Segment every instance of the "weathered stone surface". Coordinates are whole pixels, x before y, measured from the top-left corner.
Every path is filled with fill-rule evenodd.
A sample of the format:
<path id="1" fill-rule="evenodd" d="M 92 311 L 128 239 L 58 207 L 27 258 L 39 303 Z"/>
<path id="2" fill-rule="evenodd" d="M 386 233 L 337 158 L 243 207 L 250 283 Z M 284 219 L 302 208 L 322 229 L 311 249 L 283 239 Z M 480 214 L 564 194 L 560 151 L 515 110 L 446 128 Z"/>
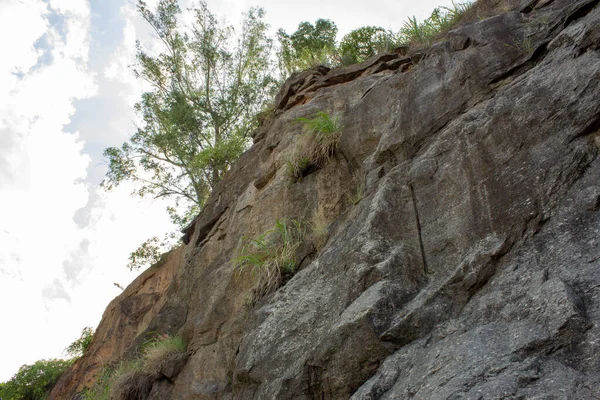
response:
<path id="1" fill-rule="evenodd" d="M 188 399 L 463 399 L 534 398 L 591 399 L 600 397 L 600 162 L 597 155 L 600 144 L 600 8 L 597 0 L 550 0 L 525 2 L 515 10 L 461 26 L 448 34 L 450 39 L 414 55 L 396 53 L 345 69 L 309 71 L 289 79 L 277 98 L 276 117 L 255 136 L 255 143 L 214 190 L 202 213 L 186 231 L 185 254 L 172 285 L 160 297 L 161 307 L 135 338 L 124 339 L 122 347 L 134 346 L 150 330 L 182 335 L 188 344 L 189 358 L 173 381 L 160 381 L 153 390 L 155 398 Z M 232 262 L 243 236 L 251 237 L 270 228 L 279 217 L 311 220 L 318 214 L 327 219 L 329 236 L 324 247 L 302 246 L 302 268 L 287 284 L 247 312 L 244 300 L 255 284 L 250 272 L 237 273 Z M 338 150 L 327 165 L 292 184 L 285 167 L 304 128 L 296 120 L 320 110 L 341 115 L 343 130 Z M 119 301 L 128 318 L 144 308 L 133 301 Z M 362 187 L 362 198 L 351 203 L 346 199 Z"/>
<path id="2" fill-rule="evenodd" d="M 187 362 L 189 355 L 184 353 L 185 354 L 178 354 L 170 358 L 161 366 L 159 373 L 170 381 L 173 382 Z"/>
<path id="3" fill-rule="evenodd" d="M 174 385 L 166 379 L 163 379 L 158 381 L 154 384 L 150 393 L 147 400 L 163 400 L 171 398 Z"/>

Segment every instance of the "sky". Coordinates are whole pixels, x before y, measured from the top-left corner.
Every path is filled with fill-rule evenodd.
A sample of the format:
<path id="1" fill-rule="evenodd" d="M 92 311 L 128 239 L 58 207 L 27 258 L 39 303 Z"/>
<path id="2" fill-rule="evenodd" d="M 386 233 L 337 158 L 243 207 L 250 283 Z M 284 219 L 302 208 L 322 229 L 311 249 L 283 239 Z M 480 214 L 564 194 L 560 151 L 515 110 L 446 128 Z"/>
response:
<path id="1" fill-rule="evenodd" d="M 66 357 L 64 350 L 86 326 L 97 327 L 106 305 L 122 291 L 115 284 L 126 286 L 141 272 L 126 269 L 129 254 L 145 240 L 174 230 L 165 211 L 166 202 L 132 197 L 133 186 L 127 183 L 108 193 L 99 186 L 108 167 L 101 154 L 106 147 L 119 146 L 133 134 L 135 117 L 133 106 L 145 88 L 134 77 L 129 67 L 134 62 L 135 40 L 149 45 L 153 39 L 148 28 L 136 13 L 135 0 L 0 0 L 0 210 L 0 382 L 10 379 L 20 366 L 42 359 Z M 409 15 L 423 20 L 437 5 L 450 5 L 450 0 L 379 0 L 375 3 L 353 0 L 206 0 L 210 10 L 234 25 L 250 6 L 262 6 L 273 31 L 281 27 L 291 34 L 302 21 L 327 18 L 336 22 L 340 37 L 359 26 L 376 25 L 397 31 Z M 192 0 L 179 0 L 183 10 L 192 5 Z M 150 6 L 158 0 L 146 0 Z"/>

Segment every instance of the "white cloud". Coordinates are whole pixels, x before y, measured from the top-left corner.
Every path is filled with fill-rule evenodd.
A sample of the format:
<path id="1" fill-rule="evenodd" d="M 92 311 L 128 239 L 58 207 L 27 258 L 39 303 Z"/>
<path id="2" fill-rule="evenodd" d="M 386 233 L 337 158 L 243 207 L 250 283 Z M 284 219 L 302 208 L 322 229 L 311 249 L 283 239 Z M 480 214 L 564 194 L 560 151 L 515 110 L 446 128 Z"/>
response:
<path id="1" fill-rule="evenodd" d="M 7 1 L 0 4 L 0 34 L 11 39 L 11 45 L 0 63 L 0 132 L 4 146 L 0 150 L 2 187 L 0 185 L 0 220 L 3 224 L 0 239 L 0 300 L 3 305 L 3 319 L 19 329 L 3 329 L 0 344 L 3 360 L 0 370 L 0 380 L 15 372 L 20 364 L 47 356 L 56 356 L 46 346 L 52 331 L 46 331 L 43 321 L 49 304 L 43 300 L 50 295 L 68 300 L 69 296 L 58 279 L 62 262 L 68 255 L 78 233 L 72 219 L 74 210 L 83 206 L 87 200 L 87 190 L 83 182 L 90 159 L 82 153 L 83 145 L 77 134 L 69 134 L 62 131 L 63 125 L 68 123 L 74 111 L 73 99 L 90 97 L 95 91 L 93 76 L 86 70 L 87 54 L 86 38 L 89 27 L 89 11 L 86 1 L 73 2 L 70 8 L 66 2 L 53 10 L 40 1 Z M 58 32 L 59 27 L 51 26 L 48 17 L 50 12 L 65 12 L 62 29 L 65 36 Z"/>
<path id="2" fill-rule="evenodd" d="M 84 0 L 49 0 L 49 6 L 58 12 L 58 13 L 67 15 L 72 14 L 79 18 L 87 18 L 90 14 L 90 10 L 88 1 Z"/>
<path id="3" fill-rule="evenodd" d="M 39 55 L 33 46 L 34 42 L 42 35 L 47 28 L 47 22 L 42 15 L 48 7 L 41 1 L 31 1 L 26 3 L 15 0 L 9 0 L 0 2 L 0 37 L 5 38 L 2 43 L 4 56 L 0 58 L 0 87 L 7 88 L 7 77 L 12 82 L 17 79 L 9 73 L 15 71 L 26 71 L 36 63 Z M 6 56 L 10 53 L 10 57 Z"/>
<path id="4" fill-rule="evenodd" d="M 92 125 L 98 119 L 110 129 L 123 130 L 123 119 L 131 118 L 131 106 L 140 94 L 140 88 L 127 67 L 133 56 L 136 31 L 131 22 L 126 23 L 123 41 L 110 62 L 109 70 L 93 72 L 88 67 L 90 12 L 87 1 L 24 2 L 13 0 L 0 3 L 0 33 L 15 38 L 8 56 L 0 59 L 0 190 L 0 296 L 3 321 L 16 329 L 0 329 L 0 381 L 7 379 L 22 365 L 43 358 L 61 357 L 63 350 L 85 326 L 96 326 L 108 302 L 121 292 L 112 283 L 128 284 L 139 272 L 129 272 L 125 267 L 129 253 L 148 237 L 161 235 L 171 227 L 164 209 L 165 203 L 142 201 L 131 196 L 132 187 L 126 183 L 110 194 L 90 186 L 88 172 L 92 160 L 79 133 L 66 133 L 63 129 L 77 110 L 75 100 L 92 97 L 100 92 L 123 103 L 123 115 L 88 115 Z M 78 224 L 74 219 L 79 210 L 85 214 L 84 223 Z M 15 22 L 11 18 L 15 15 L 21 19 Z M 96 79 L 100 74 L 109 79 Z"/>
<path id="5" fill-rule="evenodd" d="M 119 92 L 119 96 L 125 99 L 128 105 L 132 105 L 141 98 L 142 86 L 131 70 L 131 65 L 134 63 L 136 51 L 135 44 L 137 37 L 136 29 L 134 24 L 135 16 L 131 6 L 123 6 L 121 10 L 122 14 L 125 18 L 125 25 L 123 31 L 123 39 L 114 56 L 104 71 L 104 75 L 106 79 L 120 83 L 123 86 Z"/>

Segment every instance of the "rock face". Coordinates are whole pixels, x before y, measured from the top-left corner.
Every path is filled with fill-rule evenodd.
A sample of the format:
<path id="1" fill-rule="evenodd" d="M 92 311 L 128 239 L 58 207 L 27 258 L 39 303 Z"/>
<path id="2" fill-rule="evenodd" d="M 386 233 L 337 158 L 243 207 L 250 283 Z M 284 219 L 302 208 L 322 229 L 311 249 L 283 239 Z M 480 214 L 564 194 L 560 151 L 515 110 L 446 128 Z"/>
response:
<path id="1" fill-rule="evenodd" d="M 307 72 L 289 79 L 278 97 L 276 115 L 256 132 L 254 145 L 237 163 L 214 192 L 205 209 L 187 230 L 180 263 L 161 297 L 127 335 L 117 339 L 95 339 L 91 352 L 78 362 L 51 395 L 57 399 L 72 397 L 94 378 L 94 369 L 86 369 L 103 346 L 113 347 L 112 358 L 127 356 L 149 331 L 182 335 L 188 344 L 188 360 L 177 376 L 154 386 L 162 399 L 482 399 L 519 398 L 594 399 L 600 397 L 600 131 L 600 9 L 598 0 L 531 0 L 511 11 L 464 25 L 450 32 L 448 40 L 416 55 L 388 54 L 348 68 Z M 282 217 L 312 221 L 318 215 L 329 223 L 325 245 L 304 247 L 300 271 L 280 289 L 247 311 L 244 303 L 255 282 L 249 273 L 239 275 L 232 262 L 242 238 L 262 233 Z M 314 115 L 319 110 L 340 114 L 344 128 L 336 155 L 324 166 L 292 184 L 285 168 L 304 129 L 295 119 Z M 121 319 L 109 316 L 117 307 L 126 312 L 127 291 L 110 304 L 98 332 L 118 329 Z"/>
<path id="2" fill-rule="evenodd" d="M 177 286 L 176 274 L 182 262 L 183 249 L 179 248 L 163 256 L 161 261 L 145 271 L 137 278 L 117 297 L 109 304 L 105 311 L 100 324 L 95 332 L 94 338 L 84 357 L 77 360 L 70 370 L 63 375 L 52 390 L 51 398 L 62 399 L 73 398 L 74 394 L 92 385 L 102 368 L 126 357 L 136 338 L 141 335 L 153 320 L 158 318 L 166 300 L 165 292 L 170 288 Z M 162 327 L 164 332 L 168 332 L 168 323 Z"/>

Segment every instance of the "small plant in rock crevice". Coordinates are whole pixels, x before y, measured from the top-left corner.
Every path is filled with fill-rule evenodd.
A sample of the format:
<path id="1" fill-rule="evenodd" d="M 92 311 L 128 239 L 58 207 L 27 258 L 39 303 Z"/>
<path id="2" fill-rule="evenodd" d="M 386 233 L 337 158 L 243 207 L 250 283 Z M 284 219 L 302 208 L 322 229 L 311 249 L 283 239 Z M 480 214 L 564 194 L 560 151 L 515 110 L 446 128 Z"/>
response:
<path id="1" fill-rule="evenodd" d="M 286 161 L 286 165 L 287 171 L 288 176 L 292 182 L 296 182 L 301 181 L 303 177 L 307 175 L 314 167 L 311 163 L 308 157 L 295 153 L 292 158 Z"/>
<path id="2" fill-rule="evenodd" d="M 534 43 L 530 37 L 525 37 L 521 38 L 513 38 L 512 44 L 506 45 L 515 49 L 522 55 L 528 55 L 533 53 L 534 49 Z"/>
<path id="3" fill-rule="evenodd" d="M 306 233 L 306 226 L 298 220 L 290 219 L 278 219 L 273 227 L 252 239 L 243 239 L 243 244 L 233 262 L 237 269 L 238 276 L 245 270 L 249 268 L 257 281 L 256 285 L 250 297 L 245 300 L 246 307 L 250 308 L 264 296 L 273 292 L 277 289 L 296 272 L 298 265 L 296 258 L 296 251 L 304 240 Z"/>
<path id="4" fill-rule="evenodd" d="M 116 368 L 111 366 L 103 366 L 100 372 L 96 378 L 95 383 L 92 387 L 85 390 L 80 396 L 83 400 L 110 400 L 110 395 L 111 387 L 115 377 L 118 376 L 118 372 L 119 367 Z"/>

